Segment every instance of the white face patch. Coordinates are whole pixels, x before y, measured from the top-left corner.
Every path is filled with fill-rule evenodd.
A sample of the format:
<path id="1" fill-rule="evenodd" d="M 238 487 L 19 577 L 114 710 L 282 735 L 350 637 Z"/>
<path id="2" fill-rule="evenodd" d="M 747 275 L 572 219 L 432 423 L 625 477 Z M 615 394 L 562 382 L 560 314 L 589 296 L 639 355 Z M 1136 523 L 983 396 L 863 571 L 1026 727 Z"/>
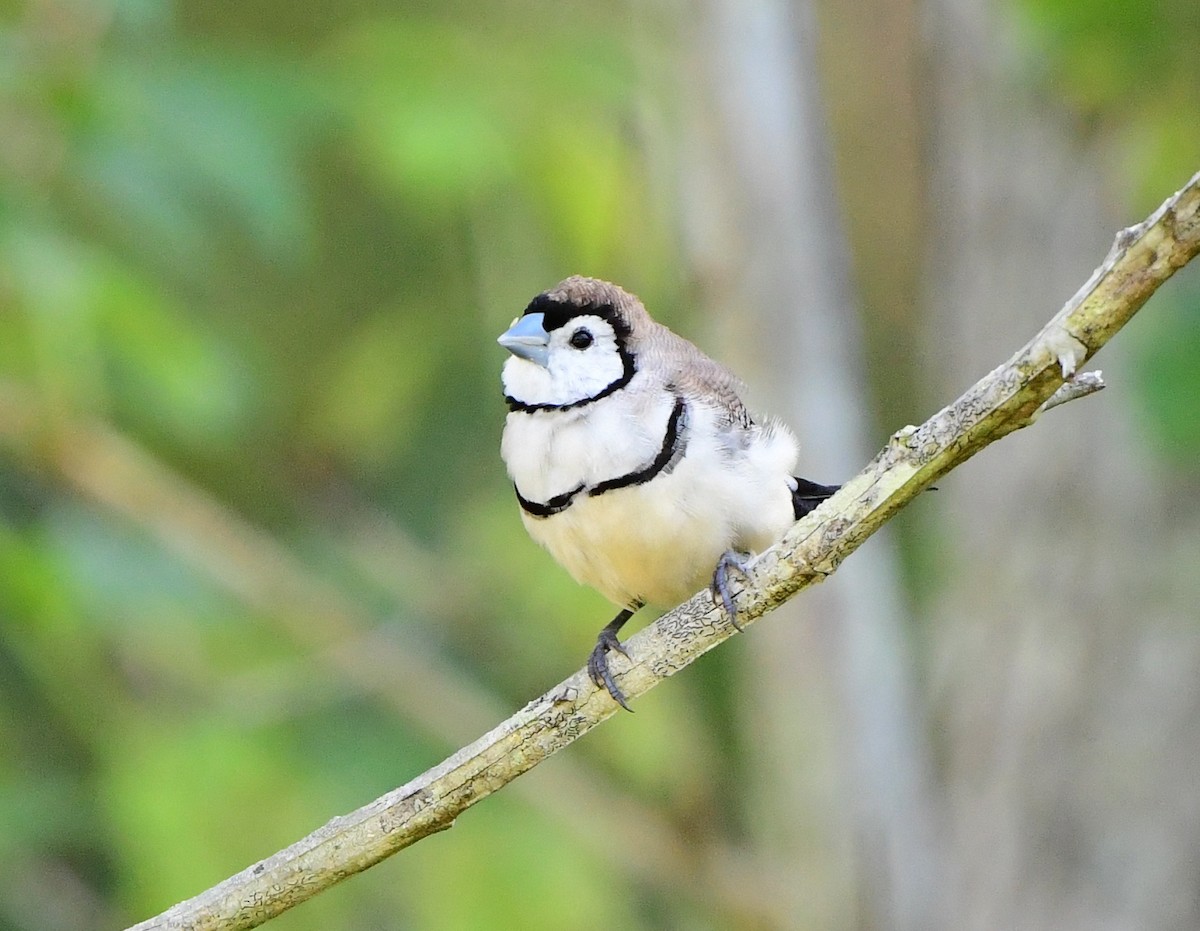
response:
<path id="1" fill-rule="evenodd" d="M 502 371 L 502 382 L 507 396 L 526 405 L 560 406 L 579 403 L 594 397 L 626 375 L 626 363 L 620 351 L 616 334 L 611 323 L 599 316 L 587 314 L 574 317 L 565 324 L 550 331 L 546 367 L 514 355 L 507 360 Z"/>

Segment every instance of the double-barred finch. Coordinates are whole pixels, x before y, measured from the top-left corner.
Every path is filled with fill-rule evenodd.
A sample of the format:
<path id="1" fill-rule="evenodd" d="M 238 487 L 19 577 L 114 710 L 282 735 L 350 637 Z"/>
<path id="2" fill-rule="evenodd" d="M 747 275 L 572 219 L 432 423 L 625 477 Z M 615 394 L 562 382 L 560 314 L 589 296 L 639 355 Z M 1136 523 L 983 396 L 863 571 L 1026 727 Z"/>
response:
<path id="1" fill-rule="evenodd" d="M 776 421 L 754 419 L 739 398 L 740 380 L 689 342 L 653 320 L 637 297 L 608 282 L 575 276 L 536 296 L 498 342 L 511 353 L 501 373 L 508 412 L 500 451 L 514 485 L 525 528 L 575 579 L 596 589 L 622 609 L 600 632 L 588 662 L 590 677 L 624 707 L 628 706 L 609 669 L 608 651 L 625 652 L 616 634 L 644 603 L 672 607 L 709 583 L 736 625 L 736 609 L 726 584 L 729 569 L 744 570 L 747 558 L 776 542 L 790 525 L 838 489 L 794 477 L 799 445 L 791 432 Z"/>

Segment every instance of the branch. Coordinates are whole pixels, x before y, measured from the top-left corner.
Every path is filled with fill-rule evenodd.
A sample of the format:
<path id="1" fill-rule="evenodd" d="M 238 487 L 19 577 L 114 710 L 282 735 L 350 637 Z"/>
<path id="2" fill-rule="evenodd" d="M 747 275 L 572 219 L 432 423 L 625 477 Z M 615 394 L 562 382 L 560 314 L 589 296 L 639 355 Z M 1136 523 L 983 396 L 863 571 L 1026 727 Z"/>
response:
<path id="1" fill-rule="evenodd" d="M 995 440 L 1032 423 L 1043 410 L 1100 389 L 1098 375 L 1075 376 L 1076 370 L 1111 338 L 1173 273 L 1200 252 L 1200 173 L 1142 224 L 1120 232 L 1107 258 L 1078 292 L 1027 345 L 923 425 L 899 430 L 870 464 L 827 503 L 792 527 L 780 543 L 757 558 L 737 599 L 743 627 L 836 570 L 841 561 L 924 488 Z M 252 928 L 428 835 L 449 828 L 459 814 L 581 736 L 617 711 L 617 705 L 580 670 L 477 740 L 432 769 L 355 812 L 334 819 L 304 839 L 129 931 Z M 702 592 L 626 641 L 630 660 L 612 654 L 621 688 L 629 698 L 638 697 L 735 633 L 726 615 Z"/>

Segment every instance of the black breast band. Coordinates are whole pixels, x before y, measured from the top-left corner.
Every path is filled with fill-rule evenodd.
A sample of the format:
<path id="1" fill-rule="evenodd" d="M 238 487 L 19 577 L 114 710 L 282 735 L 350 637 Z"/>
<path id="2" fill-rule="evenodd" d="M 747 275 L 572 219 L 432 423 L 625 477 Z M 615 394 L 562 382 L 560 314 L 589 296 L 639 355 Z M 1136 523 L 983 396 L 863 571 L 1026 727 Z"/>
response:
<path id="1" fill-rule="evenodd" d="M 617 477 L 600 482 L 590 487 L 583 484 L 568 492 L 555 496 L 544 503 L 532 501 L 524 497 L 514 483 L 514 488 L 519 504 L 524 511 L 534 517 L 545 518 L 561 512 L 570 506 L 578 495 L 583 494 L 594 497 L 616 489 L 645 483 L 664 471 L 676 458 L 682 447 L 684 420 L 687 405 L 682 397 L 677 397 L 666 427 L 661 449 L 653 461 L 645 467 Z"/>
<path id="2" fill-rule="evenodd" d="M 527 414 L 550 411 L 563 411 L 578 408 L 606 398 L 628 385 L 637 372 L 635 357 L 621 344 L 618 351 L 623 364 L 623 371 L 621 375 L 595 394 L 576 401 L 562 404 L 541 403 L 537 404 L 523 402 L 506 394 L 504 400 L 510 411 Z"/>

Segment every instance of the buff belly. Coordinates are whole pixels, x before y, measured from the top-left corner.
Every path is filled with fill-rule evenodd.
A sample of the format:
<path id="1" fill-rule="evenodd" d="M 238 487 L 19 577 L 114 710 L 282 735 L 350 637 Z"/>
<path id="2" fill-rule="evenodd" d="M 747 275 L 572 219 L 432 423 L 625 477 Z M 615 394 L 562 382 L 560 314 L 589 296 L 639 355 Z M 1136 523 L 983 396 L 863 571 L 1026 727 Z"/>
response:
<path id="1" fill-rule="evenodd" d="M 771 544 L 791 522 L 790 494 L 781 481 L 768 497 L 778 500 L 730 501 L 728 482 L 711 488 L 686 465 L 647 484 L 624 488 L 594 497 L 580 496 L 568 509 L 544 519 L 522 513 L 526 529 L 577 581 L 594 588 L 618 606 L 629 606 L 642 602 L 670 608 L 709 584 L 719 556 L 729 548 L 756 552 Z M 758 518 L 749 525 L 733 516 L 747 513 L 747 505 Z"/>

